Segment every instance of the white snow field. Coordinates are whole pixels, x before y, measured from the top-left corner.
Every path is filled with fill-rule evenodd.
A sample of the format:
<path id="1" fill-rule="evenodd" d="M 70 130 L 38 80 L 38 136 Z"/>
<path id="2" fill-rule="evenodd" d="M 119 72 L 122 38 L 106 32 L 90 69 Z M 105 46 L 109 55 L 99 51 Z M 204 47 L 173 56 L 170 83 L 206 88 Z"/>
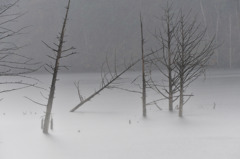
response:
<path id="1" fill-rule="evenodd" d="M 25 95 L 37 101 L 44 102 L 38 90 L 31 89 L 27 89 L 7 94 L 1 94 L 1 98 L 5 98 L 0 102 L 0 159 L 240 159 L 240 70 L 209 70 L 207 74 L 206 80 L 202 77 L 195 82 L 187 92 L 195 94 L 184 107 L 184 118 L 179 118 L 176 110 L 172 113 L 168 112 L 167 108 L 166 101 L 160 103 L 161 111 L 154 106 L 148 106 L 148 117 L 144 120 L 141 115 L 141 95 L 117 90 L 106 90 L 79 109 L 74 113 L 69 112 L 79 101 L 77 93 L 73 83 L 75 81 L 80 80 L 81 91 L 85 97 L 99 87 L 99 74 L 66 74 L 60 75 L 53 110 L 54 130 L 50 131 L 50 135 L 43 135 L 40 127 L 41 117 L 44 113 L 44 107 L 35 104 L 24 98 Z M 49 76 L 43 75 L 37 75 L 46 85 L 51 82 Z M 151 98 L 156 94 L 152 93 L 147 96 Z M 125 76 L 134 76 L 129 74 Z"/>

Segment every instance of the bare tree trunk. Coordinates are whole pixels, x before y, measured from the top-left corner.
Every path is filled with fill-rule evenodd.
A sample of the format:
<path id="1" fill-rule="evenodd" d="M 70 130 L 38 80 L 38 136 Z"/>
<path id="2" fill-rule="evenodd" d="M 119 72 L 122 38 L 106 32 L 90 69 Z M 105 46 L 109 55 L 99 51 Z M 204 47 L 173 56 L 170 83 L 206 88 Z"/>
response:
<path id="1" fill-rule="evenodd" d="M 173 111 L 173 92 L 172 92 L 172 85 L 171 84 L 169 85 L 169 111 Z M 170 83 L 170 82 L 169 82 Z"/>
<path id="2" fill-rule="evenodd" d="M 48 134 L 49 127 L 51 116 L 51 114 L 53 103 L 55 91 L 55 89 L 57 78 L 58 73 L 59 69 L 59 62 L 62 56 L 62 49 L 64 41 L 65 30 L 67 21 L 68 15 L 70 4 L 70 0 L 68 2 L 68 3 L 66 12 L 62 28 L 61 33 L 59 38 L 59 42 L 57 52 L 56 61 L 55 59 L 55 64 L 53 72 L 52 80 L 50 90 L 50 92 L 47 105 L 45 118 L 44 120 L 43 133 Z"/>
<path id="3" fill-rule="evenodd" d="M 170 49 L 171 47 L 171 40 L 168 39 L 168 77 L 169 91 L 169 111 L 173 111 L 173 85 L 172 70 L 172 54 Z M 169 36 L 170 32 L 170 27 L 168 22 L 168 29 L 167 27 L 168 32 L 167 30 L 168 34 L 168 38 L 169 38 L 170 34 Z"/>
<path id="4" fill-rule="evenodd" d="M 45 118 L 44 122 L 43 133 L 48 134 L 49 127 L 51 115 L 52 108 L 53 102 L 55 91 L 55 87 L 57 79 L 57 76 L 59 64 L 60 54 L 58 54 L 58 56 L 56 60 L 54 72 L 51 85 L 50 89 L 50 93 L 49 95 L 47 107 L 46 112 Z"/>
<path id="5" fill-rule="evenodd" d="M 141 50 L 142 66 L 142 105 L 143 113 L 143 117 L 146 117 L 147 116 L 146 103 L 146 81 L 145 68 L 144 47 L 143 29 L 142 19 L 141 12 L 140 15 L 140 20 L 141 36 Z"/>
<path id="6" fill-rule="evenodd" d="M 179 96 L 180 100 L 179 98 L 179 117 L 183 117 L 183 112 L 184 98 L 184 89 L 183 82 L 184 84 L 183 79 L 183 75 L 180 75 L 180 89 L 179 94 L 180 92 Z"/>
<path id="7" fill-rule="evenodd" d="M 172 68 L 171 66 L 172 62 L 172 58 L 170 49 L 171 45 L 169 40 L 168 42 L 168 64 L 169 62 L 168 71 L 168 79 L 169 91 L 168 89 L 169 95 L 169 111 L 173 111 L 173 93 L 174 95 L 173 90 L 173 83 L 172 72 Z"/>

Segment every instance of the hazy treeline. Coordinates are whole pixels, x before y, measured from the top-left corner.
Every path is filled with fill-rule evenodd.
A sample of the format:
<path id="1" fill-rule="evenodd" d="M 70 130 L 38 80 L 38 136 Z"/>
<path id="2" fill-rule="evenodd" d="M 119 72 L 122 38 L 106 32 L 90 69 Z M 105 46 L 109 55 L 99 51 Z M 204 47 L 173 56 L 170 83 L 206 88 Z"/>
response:
<path id="1" fill-rule="evenodd" d="M 79 54 L 65 61 L 65 63 L 73 66 L 70 70 L 77 71 L 100 71 L 99 68 L 104 61 L 107 54 L 114 56 L 115 52 L 117 55 L 119 64 L 132 57 L 137 59 L 140 55 L 140 39 L 139 16 L 140 10 L 142 13 L 144 27 L 145 25 L 144 33 L 146 37 L 146 51 L 157 47 L 152 40 L 152 34 L 154 30 L 161 26 L 157 17 L 161 17 L 162 9 L 166 4 L 168 0 L 150 0 L 146 1 L 136 0 L 84 0 L 73 0 L 72 5 L 69 25 L 66 33 L 70 37 L 68 41 L 71 46 L 75 46 Z M 176 9 L 183 8 L 183 10 L 192 9 L 192 14 L 196 14 L 198 21 L 201 21 L 202 25 L 207 27 L 209 36 L 216 35 L 216 40 L 221 45 L 216 51 L 216 53 L 211 62 L 212 67 L 221 67 L 228 68 L 240 67 L 240 13 L 239 0 L 173 0 L 172 2 Z M 28 0 L 24 0 L 19 3 L 19 10 L 26 11 L 25 16 L 19 21 L 20 25 L 32 25 L 27 34 L 18 38 L 18 42 L 29 44 L 29 46 L 20 51 L 24 53 L 36 58 L 41 61 L 46 61 L 46 55 L 49 51 L 42 45 L 41 40 L 48 42 L 55 37 L 55 33 L 61 23 L 62 19 L 56 18 L 64 12 L 65 0 L 36 0 L 32 1 Z"/>

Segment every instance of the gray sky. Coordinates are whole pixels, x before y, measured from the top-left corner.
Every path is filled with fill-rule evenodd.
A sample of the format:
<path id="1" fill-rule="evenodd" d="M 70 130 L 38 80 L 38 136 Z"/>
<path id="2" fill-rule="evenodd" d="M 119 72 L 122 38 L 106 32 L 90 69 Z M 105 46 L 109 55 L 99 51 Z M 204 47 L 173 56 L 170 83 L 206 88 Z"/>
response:
<path id="1" fill-rule="evenodd" d="M 135 50 L 137 47 L 138 39 L 136 39 L 139 31 L 137 27 L 139 22 L 138 19 L 140 1 L 129 1 L 127 4 L 123 2 L 115 0 L 100 0 L 96 1 L 94 0 L 90 1 L 86 0 L 72 0 L 70 12 L 70 17 L 68 22 L 66 44 L 67 45 L 76 47 L 79 54 L 69 58 L 64 62 L 69 63 L 74 65 L 72 69 L 76 69 L 80 68 L 80 70 L 90 69 L 95 69 L 99 67 L 104 60 L 106 54 L 114 54 L 115 50 L 119 53 L 119 57 L 127 55 L 127 57 L 136 54 Z M 27 31 L 29 33 L 18 38 L 18 42 L 30 44 L 20 52 L 30 54 L 38 60 L 45 61 L 46 59 L 46 54 L 50 51 L 43 45 L 41 41 L 44 41 L 48 43 L 56 42 L 56 37 L 61 28 L 62 23 L 65 10 L 66 0 L 24 0 L 19 5 L 19 11 L 27 12 L 25 16 L 20 19 L 17 25 L 32 25 Z"/>
<path id="2" fill-rule="evenodd" d="M 147 41 L 151 41 L 151 33 L 154 29 L 155 20 L 154 16 L 160 15 L 162 7 L 166 4 L 166 0 L 147 0 L 149 1 L 134 0 L 72 0 L 67 30 L 67 46 L 72 46 L 76 47 L 79 54 L 64 60 L 63 62 L 68 65 L 72 65 L 72 71 L 100 71 L 99 68 L 104 61 L 106 54 L 114 55 L 116 51 L 120 64 L 126 59 L 139 56 L 140 42 L 139 14 L 141 10 L 144 20 L 145 37 Z M 65 12 L 65 7 L 68 0 L 21 0 L 15 11 L 26 12 L 26 14 L 13 25 L 26 26 L 32 26 L 26 30 L 27 34 L 17 37 L 16 41 L 20 44 L 30 44 L 19 52 L 29 55 L 39 61 L 47 62 L 46 55 L 52 52 L 49 49 L 45 47 L 41 41 L 44 41 L 50 44 L 56 41 L 56 37 L 61 28 L 62 23 Z M 212 34 L 214 32 L 215 24 L 215 19 L 214 6 L 219 6 L 224 9 L 231 8 L 231 5 L 226 7 L 224 0 L 220 0 L 215 5 L 213 0 L 210 1 L 202 0 L 205 12 L 208 18 L 207 21 Z M 174 3 L 176 8 L 184 7 L 188 9 L 192 8 L 194 13 L 198 13 L 198 15 L 202 16 L 200 10 L 200 0 L 179 0 Z"/>

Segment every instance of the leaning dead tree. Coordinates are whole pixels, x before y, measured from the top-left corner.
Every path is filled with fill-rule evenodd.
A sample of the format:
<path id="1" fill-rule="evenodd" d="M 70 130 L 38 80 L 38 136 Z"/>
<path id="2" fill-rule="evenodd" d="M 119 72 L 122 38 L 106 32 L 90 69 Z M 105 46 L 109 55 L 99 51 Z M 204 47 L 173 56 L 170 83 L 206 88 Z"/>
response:
<path id="1" fill-rule="evenodd" d="M 132 62 L 126 66 L 125 67 L 123 70 L 119 71 L 118 71 L 116 63 L 116 60 L 114 60 L 114 69 L 111 69 L 110 66 L 108 58 L 105 59 L 107 60 L 103 63 L 101 71 L 101 81 L 99 89 L 97 90 L 86 98 L 83 97 L 80 90 L 80 83 L 79 81 L 74 83 L 77 90 L 80 101 L 80 103 L 76 105 L 73 109 L 70 110 L 70 112 L 74 112 L 75 111 L 81 107 L 86 103 L 92 100 L 95 96 L 100 94 L 103 90 L 108 89 L 112 89 L 114 88 L 126 91 L 128 91 L 141 94 L 141 92 L 122 88 L 118 85 L 119 83 L 120 82 L 116 82 L 121 79 L 121 76 L 132 68 L 138 63 L 143 60 L 140 58 Z M 157 51 L 150 53 L 145 55 L 144 58 L 146 58 L 156 53 Z M 106 70 L 104 72 L 104 68 L 105 66 Z"/>
<path id="2" fill-rule="evenodd" d="M 180 10 L 179 17 L 179 23 L 175 34 L 177 49 L 177 59 L 175 60 L 176 68 L 175 70 L 179 77 L 179 113 L 179 117 L 183 117 L 183 106 L 186 101 L 184 101 L 184 97 L 190 97 L 191 95 L 186 95 L 186 90 L 192 82 L 205 72 L 206 68 L 207 68 L 209 59 L 211 58 L 214 53 L 214 49 L 216 48 L 214 41 L 216 37 L 212 37 L 209 41 L 206 34 L 207 29 L 201 27 L 201 24 L 197 22 L 195 18 L 190 17 L 191 12 L 184 14 Z"/>
<path id="3" fill-rule="evenodd" d="M 169 111 L 173 111 L 173 104 L 177 99 L 177 95 L 175 95 L 178 91 L 178 87 L 177 85 L 178 81 L 178 77 L 176 72 L 174 72 L 175 66 L 176 68 L 175 63 L 174 63 L 177 57 L 176 50 L 176 42 L 175 38 L 174 38 L 177 26 L 178 25 L 177 18 L 173 10 L 172 5 L 167 4 L 167 6 L 163 9 L 164 13 L 162 17 L 159 19 L 161 24 L 158 30 L 155 30 L 154 34 L 153 35 L 157 41 L 158 45 L 161 49 L 159 50 L 157 54 L 154 54 L 152 60 L 151 59 L 152 68 L 159 71 L 165 78 L 163 79 L 154 79 L 150 78 L 149 86 L 158 93 L 166 99 L 168 100 L 169 110 Z"/>
<path id="4" fill-rule="evenodd" d="M 21 35 L 22 33 L 27 27 L 23 27 L 17 28 L 13 25 L 17 20 L 25 14 L 19 13 L 12 13 L 17 4 L 18 0 L 12 3 L 5 3 L 1 4 L 0 9 L 0 77 L 1 75 L 0 84 L 1 88 L 0 93 L 4 93 L 13 91 L 29 87 L 36 85 L 37 80 L 29 76 L 29 74 L 34 72 L 39 69 L 39 63 L 34 63 L 32 58 L 22 55 L 21 55 L 16 52 L 24 46 L 19 46 L 13 42 L 15 37 Z"/>
<path id="5" fill-rule="evenodd" d="M 66 11 L 63 23 L 59 37 L 57 38 L 58 40 L 58 44 L 53 43 L 56 47 L 57 48 L 52 47 L 46 43 L 44 42 L 43 42 L 53 53 L 52 55 L 48 55 L 49 58 L 54 61 L 54 64 L 53 65 L 47 64 L 45 67 L 45 68 L 48 72 L 52 74 L 52 78 L 49 95 L 47 99 L 48 100 L 47 102 L 45 115 L 44 120 L 42 124 L 43 133 L 48 134 L 49 128 L 50 123 L 52 128 L 53 121 L 52 123 L 52 121 L 51 114 L 53 105 L 55 90 L 57 79 L 58 81 L 57 77 L 59 70 L 63 67 L 68 67 L 66 66 L 61 66 L 60 64 L 60 60 L 64 58 L 68 57 L 76 53 L 74 52 L 73 52 L 75 48 L 71 47 L 67 49 L 63 49 L 63 44 L 64 46 L 65 40 L 64 42 L 66 28 L 68 16 L 70 4 L 70 0 L 69 0 L 66 9 Z M 43 105 L 45 104 L 42 104 L 38 103 L 38 104 Z"/>
<path id="6" fill-rule="evenodd" d="M 88 102 L 92 99 L 97 95 L 99 95 L 102 91 L 106 89 L 110 89 L 117 88 L 117 87 L 115 82 L 120 79 L 121 76 L 129 70 L 140 61 L 140 59 L 133 62 L 124 68 L 122 71 L 118 72 L 117 70 L 116 61 L 115 62 L 114 70 L 111 70 L 109 63 L 107 57 L 105 63 L 103 63 L 101 73 L 101 81 L 100 88 L 92 94 L 86 98 L 85 98 L 81 95 L 80 86 L 79 82 L 74 83 L 76 88 L 77 88 L 78 95 L 80 100 L 80 103 L 75 106 L 74 108 L 70 110 L 70 112 L 74 112 L 75 111 L 82 106 L 87 102 Z M 106 66 L 107 70 L 108 71 L 104 71 L 104 66 Z"/>
<path id="7" fill-rule="evenodd" d="M 88 102 L 101 92 L 106 89 L 114 89 L 112 88 L 120 89 L 126 91 L 143 94 L 142 95 L 142 100 L 143 116 L 146 117 L 146 105 L 147 107 L 148 103 L 146 103 L 146 92 L 147 82 L 145 78 L 146 76 L 145 72 L 145 68 L 146 58 L 156 53 L 158 50 L 152 52 L 147 54 L 144 54 L 144 47 L 143 49 L 144 42 L 143 35 L 142 18 L 140 14 L 140 19 L 141 39 L 141 58 L 140 58 L 129 64 L 121 71 L 117 71 L 116 60 L 115 61 L 114 71 L 111 70 L 109 63 L 107 58 L 106 57 L 106 61 L 103 65 L 103 66 L 106 65 L 107 66 L 107 70 L 106 72 L 102 71 L 104 70 L 102 66 L 101 76 L 102 82 L 101 80 L 100 88 L 92 94 L 86 98 L 84 98 L 81 94 L 80 90 L 80 86 L 79 82 L 75 83 L 75 87 L 77 88 L 78 94 L 80 101 L 80 103 L 76 105 L 73 109 L 70 110 L 70 112 L 74 112 L 75 111 L 82 106 L 87 102 Z M 139 62 L 141 62 L 142 66 L 142 76 L 141 74 L 142 80 L 142 85 L 141 90 L 143 91 L 136 91 L 123 88 L 122 88 L 115 83 L 116 81 L 120 79 L 120 77 L 138 63 Z"/>

